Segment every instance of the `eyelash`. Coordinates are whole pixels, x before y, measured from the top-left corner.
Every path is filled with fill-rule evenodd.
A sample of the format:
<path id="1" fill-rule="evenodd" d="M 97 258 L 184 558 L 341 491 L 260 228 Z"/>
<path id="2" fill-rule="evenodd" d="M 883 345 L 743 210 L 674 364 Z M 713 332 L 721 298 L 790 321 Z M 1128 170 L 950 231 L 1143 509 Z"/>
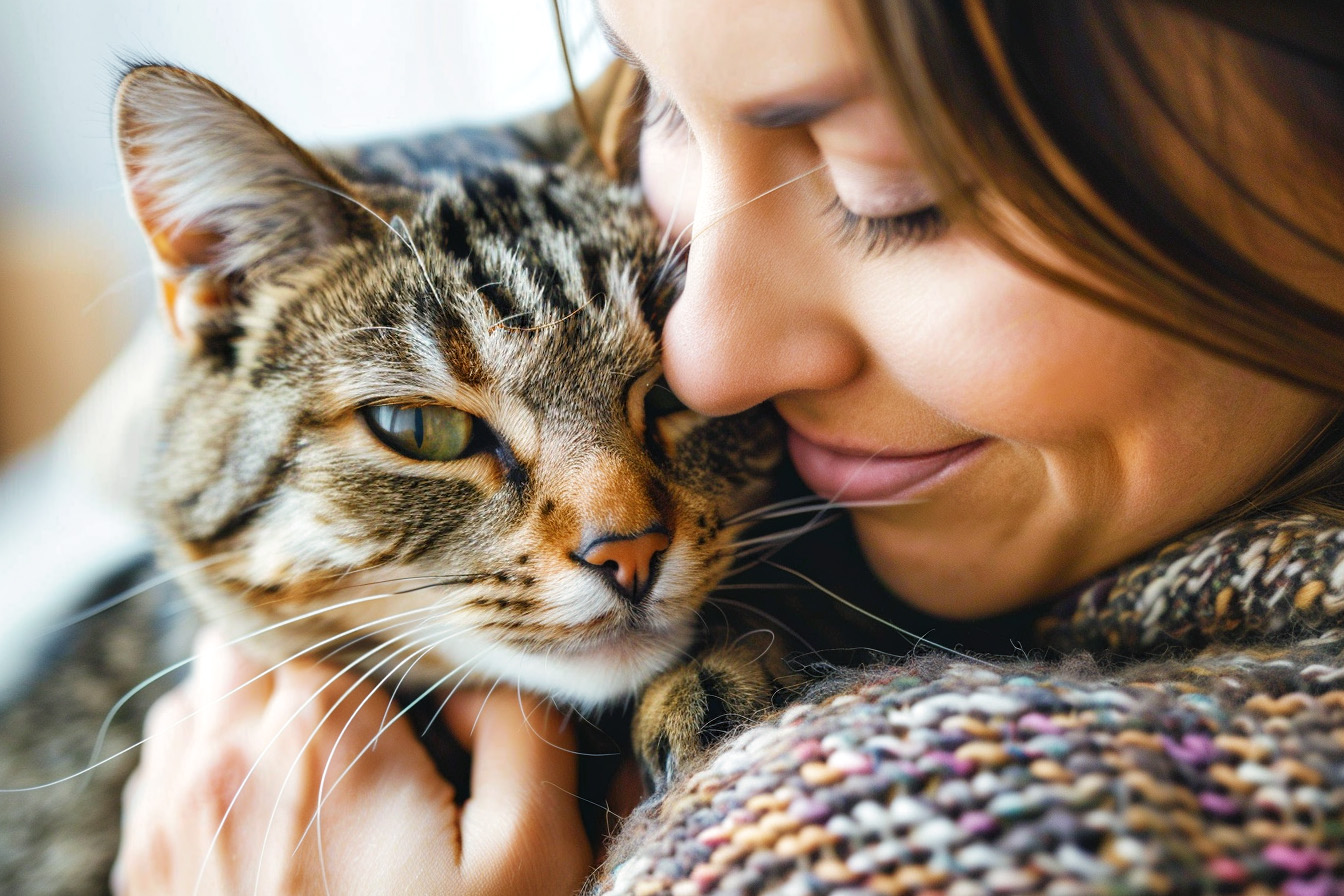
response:
<path id="1" fill-rule="evenodd" d="M 686 129 L 686 122 L 674 104 L 648 86 L 647 81 L 640 81 L 645 94 L 642 100 L 644 110 L 641 125 L 643 129 L 662 127 L 670 133 L 677 133 Z"/>
<path id="2" fill-rule="evenodd" d="M 842 245 L 861 244 L 867 254 L 877 254 L 903 247 L 931 241 L 944 235 L 949 227 L 949 221 L 938 206 L 932 205 L 903 214 L 887 217 L 872 217 L 860 215 L 850 210 L 836 197 L 831 200 L 826 211 L 836 221 L 835 236 Z"/>
<path id="3" fill-rule="evenodd" d="M 843 245 L 861 244 L 866 254 L 881 254 L 890 250 L 931 241 L 945 235 L 950 224 L 941 209 L 933 205 L 895 216 L 873 217 L 857 214 L 846 207 L 838 197 L 833 197 L 825 212 L 835 220 L 835 238 Z M 674 104 L 650 88 L 647 81 L 641 80 L 643 111 L 641 130 L 660 127 L 670 134 L 676 134 L 687 130 L 685 120 Z"/>

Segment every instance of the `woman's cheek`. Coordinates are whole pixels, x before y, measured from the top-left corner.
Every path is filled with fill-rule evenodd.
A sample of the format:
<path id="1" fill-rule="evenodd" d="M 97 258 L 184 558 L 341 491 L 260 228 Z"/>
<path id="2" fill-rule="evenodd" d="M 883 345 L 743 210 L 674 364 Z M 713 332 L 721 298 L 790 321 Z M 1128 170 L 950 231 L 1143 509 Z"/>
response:
<path id="1" fill-rule="evenodd" d="M 1108 418 L 1124 414 L 1150 385 L 1155 369 L 1151 350 L 1135 327 L 1024 274 L 964 238 L 950 236 L 941 242 L 910 248 L 899 279 L 890 276 L 886 282 L 902 283 L 901 296 L 881 310 L 884 321 L 873 338 L 888 343 L 877 351 L 894 376 L 944 416 L 965 427 L 1005 439 L 1037 443 L 1068 441 L 1093 431 Z"/>

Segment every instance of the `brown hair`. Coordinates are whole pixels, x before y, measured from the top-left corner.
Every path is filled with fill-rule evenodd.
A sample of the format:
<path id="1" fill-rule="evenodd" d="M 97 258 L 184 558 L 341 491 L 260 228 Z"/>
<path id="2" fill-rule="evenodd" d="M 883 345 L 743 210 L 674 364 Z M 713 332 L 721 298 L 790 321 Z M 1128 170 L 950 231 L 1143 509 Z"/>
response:
<path id="1" fill-rule="evenodd" d="M 1344 401 L 1344 279 L 1302 278 L 1291 264 L 1266 265 L 1262 249 L 1216 227 L 1201 206 L 1208 192 L 1187 181 L 1191 170 L 1241 204 L 1237 214 L 1252 217 L 1293 252 L 1344 272 L 1344 20 L 1327 5 L 1305 0 L 1032 0 L 848 0 L 849 18 L 946 212 L 1027 269 L 1115 312 L 1266 373 Z M 1344 414 L 1339 414 L 1283 460 L 1261 488 L 1231 513 L 1271 507 L 1322 512 L 1344 519 Z M 628 70 L 604 79 L 623 78 L 634 91 L 612 90 L 603 99 L 598 151 L 611 170 L 633 171 L 640 90 L 637 76 Z M 1248 175 L 1240 161 L 1245 155 L 1262 166 Z M 1277 175 L 1267 183 L 1262 175 L 1268 164 Z M 1248 108 L 1260 112 L 1247 130 Z"/>
<path id="2" fill-rule="evenodd" d="M 1263 372 L 1344 399 L 1344 226 L 1344 21 L 1330 5 L 1305 2 L 1218 3 L 1205 0 L 1042 0 L 1028 4 L 1006 0 L 852 0 L 851 18 L 944 207 L 1006 256 L 1054 282 L 1123 315 Z M 1344 419 L 1338 414 L 1291 455 L 1235 513 L 1274 505 L 1344 516 Z M 1200 202 L 1219 192 L 1238 204 L 1237 214 L 1274 234 L 1275 246 L 1256 245 L 1213 224 Z M 1335 271 L 1336 279 L 1311 281 L 1277 256 L 1306 257 Z M 1260 170 L 1247 174 L 1241 157 L 1252 156 Z M 1260 251 L 1273 248 L 1278 265 L 1267 264 Z"/>

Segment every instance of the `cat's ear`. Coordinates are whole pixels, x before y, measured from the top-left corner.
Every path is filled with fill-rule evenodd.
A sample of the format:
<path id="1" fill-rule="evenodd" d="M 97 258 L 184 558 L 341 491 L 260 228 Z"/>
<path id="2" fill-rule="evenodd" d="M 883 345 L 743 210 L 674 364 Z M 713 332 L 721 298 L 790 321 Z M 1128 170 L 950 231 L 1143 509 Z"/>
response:
<path id="1" fill-rule="evenodd" d="M 150 244 L 167 319 L 178 337 L 191 344 L 208 331 L 220 331 L 231 312 L 232 292 L 244 274 L 301 262 L 305 256 L 348 235 L 351 224 L 351 189 L 340 177 L 279 131 L 252 108 L 212 82 L 187 71 L 167 66 L 148 65 L 132 68 L 119 83 L 114 108 L 115 140 L 127 199 Z"/>

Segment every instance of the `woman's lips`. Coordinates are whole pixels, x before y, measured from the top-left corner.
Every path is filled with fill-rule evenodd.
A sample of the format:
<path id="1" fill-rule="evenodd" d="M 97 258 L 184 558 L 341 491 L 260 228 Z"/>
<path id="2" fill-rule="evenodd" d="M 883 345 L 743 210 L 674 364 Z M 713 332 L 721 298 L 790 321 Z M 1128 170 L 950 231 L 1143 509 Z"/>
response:
<path id="1" fill-rule="evenodd" d="M 901 455 L 876 453 L 860 454 L 815 443 L 790 428 L 788 435 L 788 449 L 794 465 L 805 484 L 820 496 L 832 501 L 894 501 L 907 497 L 918 488 L 941 478 L 960 467 L 988 443 L 986 439 L 979 439 L 929 453 Z"/>

